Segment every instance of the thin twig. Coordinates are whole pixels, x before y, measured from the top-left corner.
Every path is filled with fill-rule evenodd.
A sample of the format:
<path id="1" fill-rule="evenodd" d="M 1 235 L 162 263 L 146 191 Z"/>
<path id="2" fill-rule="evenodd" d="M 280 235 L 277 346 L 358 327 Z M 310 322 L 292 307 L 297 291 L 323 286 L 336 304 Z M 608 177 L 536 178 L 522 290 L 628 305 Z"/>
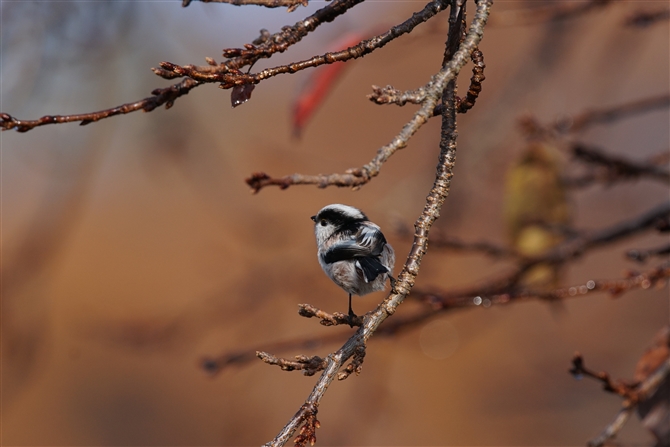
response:
<path id="1" fill-rule="evenodd" d="M 153 96 L 131 103 L 124 104 L 116 107 L 96 112 L 72 115 L 47 115 L 35 120 L 19 120 L 6 113 L 0 113 L 0 127 L 4 130 L 16 129 L 19 132 L 26 132 L 36 127 L 48 124 L 52 124 L 74 122 L 80 122 L 80 125 L 86 125 L 112 116 L 134 112 L 140 110 L 147 112 L 151 111 L 164 104 L 167 110 L 173 105 L 175 100 L 182 96 L 187 94 L 194 88 L 200 85 L 200 82 L 190 79 L 184 79 L 178 83 L 168 87 L 155 89 L 152 93 Z"/>
<path id="2" fill-rule="evenodd" d="M 601 382 L 604 390 L 617 394 L 625 399 L 620 410 L 615 417 L 598 436 L 588 442 L 589 447 L 600 447 L 615 436 L 623 427 L 637 406 L 653 395 L 670 373 L 670 358 L 666 359 L 654 372 L 641 382 L 637 382 L 620 380 L 612 381 L 606 372 L 595 372 L 585 367 L 582 356 L 577 352 L 572 361 L 573 367 L 568 371 L 576 377 L 586 376 Z"/>
<path id="3" fill-rule="evenodd" d="M 292 74 L 303 70 L 337 62 L 342 62 L 362 57 L 384 46 L 391 41 L 405 34 L 409 33 L 418 25 L 426 21 L 445 8 L 440 0 L 433 0 L 420 11 L 413 14 L 411 18 L 398 25 L 394 26 L 384 33 L 369 39 L 363 40 L 358 44 L 341 51 L 331 52 L 302 61 L 265 69 L 257 73 L 244 73 L 238 70 L 227 69 L 223 66 L 216 67 L 208 66 L 201 67 L 192 65 L 182 66 L 165 61 L 160 64 L 162 70 L 154 70 L 162 77 L 186 76 L 204 83 L 219 82 L 221 88 L 227 89 L 237 85 L 248 84 L 257 84 L 266 79 L 282 74 Z M 244 49 L 224 49 L 224 57 L 233 57 L 244 58 L 254 62 L 262 57 L 270 57 L 272 54 L 285 51 L 289 46 L 299 41 L 304 33 L 302 29 L 302 23 L 298 22 L 291 33 L 285 32 L 281 38 L 271 38 L 258 45 L 247 44 Z"/>
<path id="4" fill-rule="evenodd" d="M 302 355 L 295 356 L 295 360 L 289 360 L 277 357 L 271 354 L 261 351 L 257 351 L 255 355 L 265 363 L 279 366 L 282 370 L 287 371 L 302 370 L 305 376 L 311 376 L 324 369 L 326 364 L 325 360 L 318 356 L 309 357 Z"/>
<path id="5" fill-rule="evenodd" d="M 649 258 L 657 256 L 663 256 L 670 255 L 670 244 L 666 244 L 659 247 L 652 248 L 648 249 L 635 249 L 629 250 L 626 254 L 626 258 L 642 263 L 646 262 Z"/>
<path id="6" fill-rule="evenodd" d="M 567 179 L 566 182 L 569 186 L 585 186 L 596 181 L 601 181 L 607 183 L 623 180 L 637 179 L 645 177 L 662 182 L 666 184 L 670 184 L 670 170 L 649 162 L 639 162 L 627 159 L 627 158 L 610 154 L 598 148 L 577 142 L 571 145 L 570 151 L 576 160 L 589 165 L 595 166 L 597 170 L 589 175 L 574 179 Z"/>
<path id="7" fill-rule="evenodd" d="M 443 69 L 432 77 L 426 88 L 427 95 L 420 109 L 415 113 L 413 117 L 394 138 L 389 144 L 378 149 L 377 154 L 371 161 L 362 167 L 349 169 L 343 174 L 325 174 L 311 175 L 295 174 L 278 178 L 274 178 L 263 172 L 254 173 L 246 181 L 254 194 L 267 186 L 278 186 L 283 190 L 292 185 L 315 185 L 321 188 L 329 186 L 350 187 L 356 189 L 366 184 L 379 174 L 382 166 L 395 152 L 406 147 L 410 138 L 432 117 L 434 109 L 437 103 L 437 98 L 445 88 L 447 83 L 455 78 L 467 61 L 480 40 L 483 31 L 478 22 L 475 22 L 477 26 L 469 32 L 460 49 Z"/>
<path id="8" fill-rule="evenodd" d="M 524 116 L 519 119 L 520 128 L 526 135 L 532 138 L 539 138 L 554 137 L 562 134 L 582 132 L 597 124 L 609 124 L 628 117 L 661 109 L 667 109 L 670 104 L 670 94 L 662 94 L 649 97 L 605 108 L 587 110 L 576 115 L 570 116 L 557 120 L 552 125 L 544 125 L 532 116 Z"/>
<path id="9" fill-rule="evenodd" d="M 473 75 L 472 75 L 469 88 L 465 97 L 457 99 L 457 113 L 465 113 L 473 107 L 482 89 L 482 83 L 485 79 L 484 71 L 485 66 L 483 54 L 479 49 L 475 49 L 472 53 L 471 58 L 473 62 Z"/>
<path id="10" fill-rule="evenodd" d="M 456 251 L 480 253 L 495 258 L 519 258 L 522 256 L 511 248 L 503 246 L 487 241 L 481 241 L 469 242 L 453 236 L 449 236 L 439 229 L 434 229 L 431 241 L 431 248 L 436 249 L 443 249 Z M 411 236 L 410 228 L 404 224 L 399 222 L 394 229 L 397 236 L 405 239 Z"/>
<path id="11" fill-rule="evenodd" d="M 352 317 L 347 314 L 336 312 L 332 314 L 328 313 L 309 304 L 300 304 L 298 313 L 301 316 L 308 318 L 316 317 L 320 319 L 320 323 L 325 326 L 346 325 L 351 327 L 356 326 L 362 326 L 363 322 L 363 318 L 360 316 L 354 316 Z"/>
<path id="12" fill-rule="evenodd" d="M 647 27 L 662 21 L 666 21 L 670 19 L 670 9 L 665 8 L 653 11 L 640 11 L 628 17 L 624 22 L 625 26 L 641 28 Z"/>
<path id="13" fill-rule="evenodd" d="M 301 6 L 308 6 L 308 0 L 195 0 L 204 3 L 225 3 L 237 6 L 248 5 L 254 5 L 263 6 L 268 8 L 287 7 L 287 12 L 291 12 Z M 182 7 L 188 7 L 193 0 L 182 0 Z"/>
<path id="14" fill-rule="evenodd" d="M 504 10 L 492 20 L 491 26 L 497 27 L 502 26 L 522 26 L 535 25 L 550 22 L 557 22 L 576 18 L 586 14 L 592 11 L 600 9 L 614 2 L 616 0 L 588 0 L 576 2 L 561 2 L 551 3 L 551 6 L 528 9 Z"/>
<path id="15" fill-rule="evenodd" d="M 545 291 L 516 286 L 513 275 L 494 280 L 480 285 L 464 289 L 443 291 L 435 290 L 414 290 L 411 297 L 426 303 L 434 310 L 466 308 L 482 306 L 486 308 L 495 305 L 505 305 L 517 302 L 537 299 L 552 300 L 561 300 L 578 297 L 590 294 L 606 292 L 615 297 L 629 291 L 639 289 L 645 290 L 657 285 L 665 284 L 670 275 L 670 267 L 666 264 L 641 273 L 634 273 L 625 279 L 605 280 L 588 280 L 582 284 Z"/>
<path id="16" fill-rule="evenodd" d="M 420 104 L 425 100 L 427 93 L 427 86 L 423 86 L 415 90 L 401 91 L 396 89 L 392 86 L 381 87 L 373 85 L 371 94 L 367 95 L 368 99 L 379 105 L 392 104 L 403 106 L 408 103 L 415 104 Z M 477 48 L 472 51 L 471 58 L 474 64 L 473 73 L 467 93 L 465 98 L 461 98 L 457 97 L 457 113 L 465 113 L 474 106 L 476 100 L 481 92 L 481 83 L 485 80 L 484 71 L 485 66 L 482 52 Z M 434 111 L 433 116 L 441 115 L 441 111 L 438 110 L 439 105 Z"/>
<path id="17" fill-rule="evenodd" d="M 588 110 L 571 118 L 560 120 L 555 124 L 555 129 L 560 132 L 570 132 L 572 133 L 581 132 L 597 124 L 607 124 L 625 118 L 639 114 L 661 109 L 667 109 L 670 104 L 670 93 L 665 95 L 655 96 L 642 99 L 607 108 Z"/>
<path id="18" fill-rule="evenodd" d="M 428 307 L 409 315 L 399 315 L 384 323 L 375 333 L 375 337 L 391 337 L 413 329 L 438 315 L 461 309 L 487 309 L 493 306 L 502 306 L 540 299 L 558 299 L 563 300 L 588 296 L 600 293 L 607 293 L 619 296 L 630 291 L 642 289 L 647 290 L 655 286 L 660 286 L 670 278 L 670 267 L 666 264 L 643 272 L 631 275 L 623 279 L 589 280 L 579 284 L 548 291 L 533 290 L 529 288 L 513 288 L 507 276 L 472 285 L 466 288 L 445 290 L 412 289 L 410 299 L 423 302 Z M 346 337 L 346 333 L 330 333 L 326 335 L 284 341 L 271 345 L 266 345 L 265 349 L 278 353 L 317 347 L 340 342 Z M 256 357 L 256 349 L 247 349 L 238 351 L 229 352 L 203 362 L 203 368 L 209 373 L 217 373 L 230 366 L 241 366 L 252 362 Z"/>
<path id="19" fill-rule="evenodd" d="M 598 436 L 588 441 L 587 445 L 590 447 L 601 447 L 609 440 L 616 436 L 626 423 L 634 411 L 635 407 L 627 407 L 623 406 L 612 421 L 605 428 Z"/>

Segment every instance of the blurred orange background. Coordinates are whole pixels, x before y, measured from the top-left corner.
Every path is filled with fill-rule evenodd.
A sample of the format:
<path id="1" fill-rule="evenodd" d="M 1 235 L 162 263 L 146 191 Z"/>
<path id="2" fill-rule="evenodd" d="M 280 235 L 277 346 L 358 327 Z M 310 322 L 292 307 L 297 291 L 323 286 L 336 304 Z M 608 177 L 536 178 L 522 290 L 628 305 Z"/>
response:
<path id="1" fill-rule="evenodd" d="M 243 179 L 256 170 L 275 175 L 341 172 L 368 162 L 411 116 L 416 107 L 376 106 L 365 98 L 373 84 L 412 89 L 424 85 L 441 64 L 447 12 L 408 35 L 351 65 L 298 141 L 291 138 L 290 105 L 308 73 L 275 77 L 258 85 L 248 103 L 231 110 L 229 92 L 207 84 L 176 101 L 172 109 L 116 117 L 83 127 L 71 124 L 43 126 L 28 133 L 2 132 L 2 445 L 260 445 L 272 439 L 304 401 L 316 380 L 257 362 L 227 369 L 211 379 L 200 367 L 200 358 L 240 349 L 258 349 L 277 341 L 338 331 L 345 340 L 350 328 L 327 328 L 297 315 L 297 304 L 306 302 L 329 311 L 346 311 L 347 295 L 326 278 L 318 265 L 310 216 L 327 203 L 347 203 L 361 208 L 384 229 L 398 256 L 397 274 L 411 243 L 390 232 L 394 222 L 414 223 L 432 183 L 438 153 L 439 119 L 430 122 L 382 168 L 381 175 L 358 191 L 304 186 L 265 189 L 253 196 Z M 615 300 L 603 293 L 567 301 L 559 315 L 541 301 L 448 313 L 398 337 L 371 339 L 361 375 L 333 385 L 319 407 L 318 445 L 583 445 L 609 422 L 619 408 L 620 398 L 603 392 L 598 383 L 574 380 L 567 372 L 573 352 L 582 351 L 589 366 L 622 378 L 632 377 L 635 364 L 653 335 L 669 318 L 668 288 L 628 293 Z M 632 12 L 661 7 L 660 2 L 619 2 L 566 21 L 522 26 L 495 25 L 496 18 L 532 3 L 497 1 L 482 46 L 487 67 L 482 96 L 472 111 L 459 117 L 458 161 L 451 192 L 437 226 L 448 234 L 468 240 L 486 239 L 503 244 L 502 207 L 505 173 L 525 146 L 516 124 L 520 115 L 531 114 L 546 122 L 593 107 L 605 107 L 669 91 L 669 22 L 640 29 L 621 25 Z M 206 55 L 220 61 L 221 50 L 254 40 L 262 27 L 274 32 L 325 5 L 319 1 L 293 12 L 195 2 L 185 9 L 177 2 L 24 2 L 2 2 L 2 111 L 22 119 L 94 111 L 143 98 L 154 88 L 170 85 L 148 70 L 162 61 L 202 64 Z M 572 196 L 577 228 L 599 228 L 633 216 L 668 198 L 667 187 L 645 180 L 577 191 Z M 330 43 L 347 32 L 402 22 L 424 2 L 366 2 L 274 59 L 257 63 L 253 71 L 326 52 Z M 664 109 L 589 130 L 579 138 L 635 160 L 669 149 L 669 112 Z M 483 256 L 428 251 L 416 287 L 468 285 L 501 270 L 500 265 Z M 651 247 L 669 238 L 651 234 L 592 252 L 569 265 L 565 285 L 621 276 L 626 268 L 642 268 L 624 258 L 625 249 Z M 651 438 L 635 419 L 621 432 L 620 441 L 650 445 Z M 384 297 L 379 293 L 355 299 L 354 310 L 366 313 Z M 326 345 L 281 355 L 325 355 L 339 346 Z M 469 67 L 459 81 L 465 91 Z"/>

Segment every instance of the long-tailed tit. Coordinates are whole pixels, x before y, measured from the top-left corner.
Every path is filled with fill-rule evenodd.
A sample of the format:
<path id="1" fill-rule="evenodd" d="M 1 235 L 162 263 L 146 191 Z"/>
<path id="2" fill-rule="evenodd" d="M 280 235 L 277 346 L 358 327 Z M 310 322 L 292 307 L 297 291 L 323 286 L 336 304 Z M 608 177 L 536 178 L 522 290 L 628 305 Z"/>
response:
<path id="1" fill-rule="evenodd" d="M 379 227 L 368 219 L 366 215 L 356 208 L 340 204 L 333 204 L 325 207 L 311 218 L 315 223 L 315 233 L 318 250 L 318 257 L 320 265 L 329 278 L 349 294 L 349 319 L 356 317 L 352 309 L 351 302 L 352 295 L 363 295 L 376 291 L 384 290 L 386 279 L 391 278 L 395 260 L 394 250 L 387 242 Z"/>

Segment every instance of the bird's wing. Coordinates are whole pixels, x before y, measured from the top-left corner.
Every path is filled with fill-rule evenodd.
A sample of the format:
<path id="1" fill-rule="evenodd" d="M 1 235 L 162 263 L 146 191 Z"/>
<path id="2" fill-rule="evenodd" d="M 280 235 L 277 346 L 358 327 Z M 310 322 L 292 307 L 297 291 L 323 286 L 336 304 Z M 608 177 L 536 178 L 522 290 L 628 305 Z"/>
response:
<path id="1" fill-rule="evenodd" d="M 376 279 L 378 275 L 390 272 L 376 257 L 362 257 L 356 259 L 356 266 L 359 270 L 363 272 L 365 282 L 368 283 Z"/>
<path id="2" fill-rule="evenodd" d="M 328 264 L 340 261 L 369 256 L 373 256 L 371 249 L 368 247 L 358 244 L 356 240 L 350 240 L 341 242 L 330 247 L 323 255 L 323 260 Z"/>
<path id="3" fill-rule="evenodd" d="M 367 225 L 361 225 L 356 233 L 352 234 L 352 238 L 334 245 L 327 250 L 323 255 L 323 260 L 328 264 L 339 261 L 369 257 L 375 259 L 380 255 L 386 244 L 386 239 L 377 226 L 372 223 Z"/>
<path id="4" fill-rule="evenodd" d="M 356 243 L 363 247 L 369 248 L 371 255 L 378 256 L 381 254 L 383 249 L 386 244 L 386 240 L 383 234 L 380 230 L 379 227 L 373 224 L 369 224 L 361 226 L 356 236 Z"/>

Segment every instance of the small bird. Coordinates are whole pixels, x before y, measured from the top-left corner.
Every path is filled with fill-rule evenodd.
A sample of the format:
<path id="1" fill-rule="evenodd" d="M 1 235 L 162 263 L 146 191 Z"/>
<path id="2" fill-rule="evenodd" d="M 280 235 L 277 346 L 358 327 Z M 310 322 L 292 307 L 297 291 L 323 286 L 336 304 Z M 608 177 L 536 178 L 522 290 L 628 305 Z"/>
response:
<path id="1" fill-rule="evenodd" d="M 350 327 L 352 319 L 356 317 L 352 309 L 351 302 L 352 295 L 363 295 L 376 291 L 384 290 L 387 277 L 393 281 L 392 273 L 395 260 L 394 250 L 387 242 L 378 225 L 370 221 L 365 214 L 355 207 L 339 204 L 331 204 L 321 209 L 312 219 L 315 223 L 315 233 L 318 250 L 319 263 L 328 277 L 349 294 L 349 309 Z"/>

